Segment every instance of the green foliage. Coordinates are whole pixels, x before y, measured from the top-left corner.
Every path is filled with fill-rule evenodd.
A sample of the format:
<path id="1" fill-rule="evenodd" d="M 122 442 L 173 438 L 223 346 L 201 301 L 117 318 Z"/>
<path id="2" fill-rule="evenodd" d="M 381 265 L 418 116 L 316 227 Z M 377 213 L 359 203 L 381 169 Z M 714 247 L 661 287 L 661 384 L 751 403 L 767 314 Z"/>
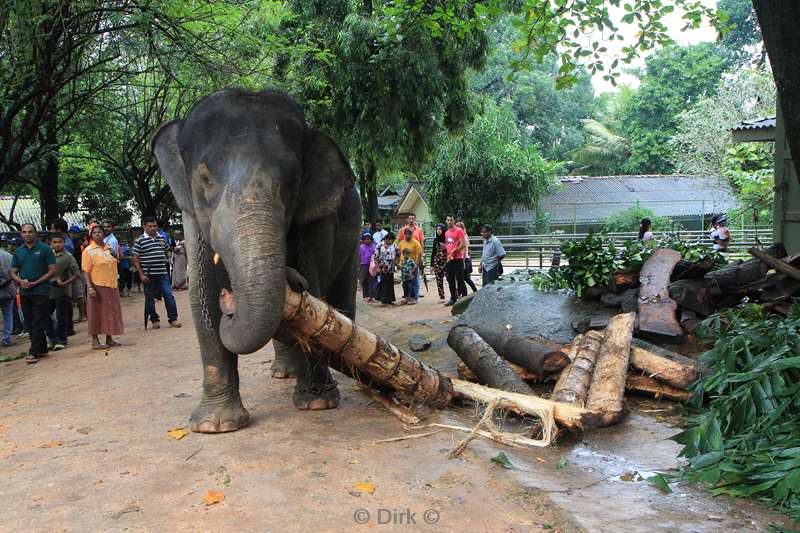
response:
<path id="1" fill-rule="evenodd" d="M 659 247 L 680 251 L 682 259 L 691 262 L 698 262 L 711 259 L 714 269 L 721 267 L 727 262 L 723 255 L 707 246 L 697 243 L 691 243 L 669 235 L 661 235 L 650 241 L 629 240 L 620 247 L 611 239 L 604 235 L 591 232 L 585 239 L 564 242 L 561 246 L 562 257 L 569 264 L 556 268 L 552 268 L 546 272 L 536 274 L 532 280 L 533 286 L 539 290 L 566 289 L 573 290 L 579 298 L 583 296 L 588 288 L 607 285 L 613 272 L 624 269 L 638 269 Z"/>
<path id="2" fill-rule="evenodd" d="M 614 133 L 605 125 L 595 119 L 584 119 L 582 123 L 586 136 L 585 142 L 581 147 L 571 151 L 569 155 L 575 168 L 571 174 L 578 175 L 612 175 L 617 171 L 629 155 L 627 139 Z"/>
<path id="3" fill-rule="evenodd" d="M 729 51 L 737 64 L 745 64 L 757 58 L 763 64 L 765 52 L 763 48 L 761 30 L 753 6 L 752 0 L 718 0 L 717 5 L 718 9 L 726 14 L 728 18 L 727 22 L 728 30 L 721 36 L 720 45 Z"/>
<path id="4" fill-rule="evenodd" d="M 533 206 L 536 211 L 540 195 L 547 191 L 554 184 L 552 166 L 541 158 L 532 146 L 524 147 L 515 120 L 513 112 L 508 104 L 501 107 L 487 99 L 483 104 L 483 111 L 460 139 L 449 137 L 443 139 L 427 172 L 430 180 L 428 194 L 432 212 L 442 220 L 448 212 L 462 216 L 468 228 L 483 223 L 496 224 L 516 206 Z"/>
<path id="5" fill-rule="evenodd" d="M 752 211 L 753 223 L 771 223 L 773 218 L 774 176 L 774 155 L 771 144 L 763 143 L 742 143 L 731 146 L 728 150 L 722 164 L 722 173 L 728 177 L 742 204 L 742 208 L 729 214 L 733 219 L 741 213 L 747 215 Z"/>
<path id="6" fill-rule="evenodd" d="M 514 74 L 512 62 L 519 59 L 521 54 L 513 48 L 515 29 L 508 23 L 508 19 L 503 19 L 490 30 L 491 51 L 488 57 L 486 67 L 471 80 L 472 90 L 478 94 L 491 96 L 499 103 L 509 99 L 525 141 L 534 145 L 545 158 L 552 159 L 564 159 L 569 152 L 582 144 L 584 135 L 581 121 L 591 116 L 593 104 L 593 92 L 590 75 L 581 68 L 576 73 L 576 82 L 569 87 L 557 89 L 553 74 L 557 71 L 556 56 L 552 55 L 527 70 Z"/>
<path id="7" fill-rule="evenodd" d="M 531 283 L 538 289 L 560 289 L 567 288 L 574 291 L 580 299 L 588 288 L 606 285 L 612 272 L 622 269 L 623 264 L 618 255 L 618 250 L 613 240 L 591 231 L 585 239 L 564 242 L 561 247 L 562 254 L 569 264 L 558 268 L 551 269 L 546 273 L 535 275 Z"/>
<path id="8" fill-rule="evenodd" d="M 669 160 L 669 140 L 677 130 L 677 115 L 705 95 L 713 96 L 716 87 L 727 64 L 726 55 L 717 47 L 709 42 L 695 45 L 683 47 L 673 46 L 661 49 L 647 59 L 639 90 L 631 99 L 626 109 L 622 113 L 623 134 L 629 139 L 631 155 L 622 169 L 628 174 L 669 174 L 673 168 Z"/>
<path id="9" fill-rule="evenodd" d="M 652 224 L 652 231 L 665 231 L 673 228 L 675 223 L 668 217 L 662 217 L 658 216 L 651 210 L 647 208 L 636 206 L 631 207 L 614 213 L 607 218 L 604 224 L 606 231 L 613 232 L 623 232 L 638 231 L 642 218 L 649 218 Z"/>
<path id="10" fill-rule="evenodd" d="M 796 305 L 788 317 L 768 316 L 761 306 L 751 304 L 744 308 L 725 311 L 704 321 L 698 332 L 714 345 L 702 358 L 710 373 L 693 385 L 694 396 L 693 403 L 701 412 L 691 419 L 689 427 L 673 439 L 684 447 L 680 453 L 689 461 L 683 473 L 683 478 L 708 484 L 712 493 L 759 498 L 786 511 L 795 519 L 800 519 L 800 406 L 797 400 L 800 395 L 800 309 Z M 703 394 L 710 400 L 703 406 Z"/>

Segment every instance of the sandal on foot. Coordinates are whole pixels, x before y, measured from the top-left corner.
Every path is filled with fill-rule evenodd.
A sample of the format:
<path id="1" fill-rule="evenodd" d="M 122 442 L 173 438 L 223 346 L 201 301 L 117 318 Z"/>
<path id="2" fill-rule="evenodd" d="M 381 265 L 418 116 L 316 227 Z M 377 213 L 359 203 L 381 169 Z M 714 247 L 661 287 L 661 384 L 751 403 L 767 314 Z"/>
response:
<path id="1" fill-rule="evenodd" d="M 112 342 L 108 342 L 105 344 L 109 347 L 115 347 L 122 346 L 122 344 L 118 342 L 114 341 L 110 341 Z"/>
<path id="2" fill-rule="evenodd" d="M 98 345 L 93 345 L 92 348 L 94 350 L 105 350 L 109 348 L 109 346 L 105 344 L 102 344 Z"/>
<path id="3" fill-rule="evenodd" d="M 34 364 L 38 362 L 38 357 L 34 355 L 27 355 L 25 358 L 25 362 L 28 364 Z"/>

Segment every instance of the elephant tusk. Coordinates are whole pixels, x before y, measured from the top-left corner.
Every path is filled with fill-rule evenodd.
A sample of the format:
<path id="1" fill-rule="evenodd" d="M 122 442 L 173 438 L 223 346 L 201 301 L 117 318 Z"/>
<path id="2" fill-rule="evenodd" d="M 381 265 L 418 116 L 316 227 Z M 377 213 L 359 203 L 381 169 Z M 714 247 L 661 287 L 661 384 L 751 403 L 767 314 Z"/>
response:
<path id="1" fill-rule="evenodd" d="M 220 254 L 217 252 L 215 252 L 213 256 L 213 264 L 215 265 L 219 264 L 220 258 Z"/>

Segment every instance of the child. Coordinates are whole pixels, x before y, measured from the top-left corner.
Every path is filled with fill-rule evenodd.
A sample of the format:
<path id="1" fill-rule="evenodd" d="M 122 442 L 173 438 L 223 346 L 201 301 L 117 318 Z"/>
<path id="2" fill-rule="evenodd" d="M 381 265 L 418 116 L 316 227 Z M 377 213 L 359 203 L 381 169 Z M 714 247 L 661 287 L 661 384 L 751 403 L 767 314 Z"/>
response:
<path id="1" fill-rule="evenodd" d="M 416 278 L 416 272 L 418 268 L 417 262 L 411 259 L 411 250 L 405 247 L 402 251 L 401 276 L 403 291 L 403 303 L 405 304 L 412 305 L 418 303 L 414 296 L 415 292 L 414 287 L 414 282 Z"/>
<path id="2" fill-rule="evenodd" d="M 65 349 L 67 342 L 67 335 L 69 327 L 69 314 L 72 308 L 72 283 L 79 277 L 79 269 L 74 256 L 64 249 L 65 238 L 62 233 L 58 232 L 50 236 L 51 245 L 56 259 L 56 275 L 51 278 L 50 285 L 50 316 L 55 312 L 56 318 L 55 327 L 52 319 L 48 320 L 47 335 L 49 342 L 48 348 L 55 351 Z"/>
<path id="3" fill-rule="evenodd" d="M 373 303 L 375 296 L 375 281 L 369 271 L 370 263 L 375 251 L 376 246 L 373 241 L 372 235 L 365 232 L 362 236 L 361 243 L 359 248 L 360 258 L 360 264 L 359 279 L 361 283 L 363 300 L 368 303 Z"/>

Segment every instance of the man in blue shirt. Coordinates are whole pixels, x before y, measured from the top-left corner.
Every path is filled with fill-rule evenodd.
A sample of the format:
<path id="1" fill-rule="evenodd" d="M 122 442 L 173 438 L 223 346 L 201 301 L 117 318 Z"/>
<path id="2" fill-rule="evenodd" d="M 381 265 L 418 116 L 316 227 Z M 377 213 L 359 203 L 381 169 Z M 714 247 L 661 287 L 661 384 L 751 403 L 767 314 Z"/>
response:
<path id="1" fill-rule="evenodd" d="M 120 247 L 118 240 L 113 233 L 114 227 L 114 223 L 109 220 L 104 220 L 101 225 L 105 236 L 103 242 L 113 249 L 119 258 Z"/>
<path id="2" fill-rule="evenodd" d="M 24 319 L 29 331 L 31 344 L 26 359 L 26 363 L 36 363 L 40 357 L 47 353 L 47 342 L 45 334 L 50 314 L 50 290 L 49 279 L 56 274 L 57 270 L 56 258 L 51 248 L 38 240 L 35 227 L 31 224 L 26 223 L 21 226 L 20 231 L 24 243 L 17 248 L 12 259 L 11 277 L 19 286 L 22 307 Z"/>

